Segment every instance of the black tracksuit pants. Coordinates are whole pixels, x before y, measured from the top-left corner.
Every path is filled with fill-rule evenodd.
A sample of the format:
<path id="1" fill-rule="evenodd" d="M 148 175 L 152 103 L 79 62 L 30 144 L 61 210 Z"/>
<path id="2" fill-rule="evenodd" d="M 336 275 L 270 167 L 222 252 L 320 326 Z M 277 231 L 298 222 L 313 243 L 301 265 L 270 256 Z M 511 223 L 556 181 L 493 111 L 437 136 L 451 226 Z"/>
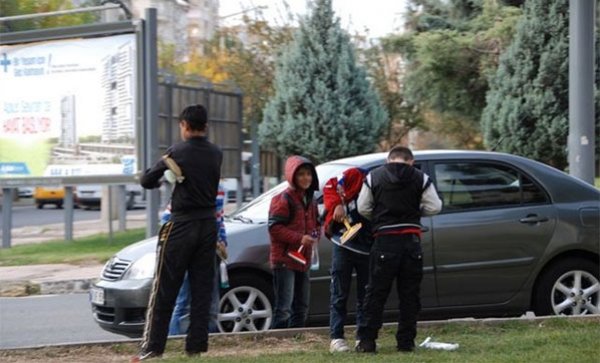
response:
<path id="1" fill-rule="evenodd" d="M 208 333 L 209 311 L 212 294 L 217 235 L 216 222 L 214 218 L 179 222 L 168 222 L 160 229 L 157 250 L 157 264 L 147 313 L 142 345 L 143 350 L 162 354 L 165 349 L 169 323 L 177 296 L 186 271 L 189 275 L 191 296 L 190 326 L 186 341 L 186 352 L 191 353 L 206 352 L 208 347 Z"/>
<path id="2" fill-rule="evenodd" d="M 365 316 L 358 328 L 357 334 L 359 339 L 372 342 L 378 338 L 378 331 L 382 325 L 382 313 L 394 279 L 396 279 L 396 287 L 399 300 L 398 327 L 396 335 L 397 347 L 403 349 L 414 347 L 414 339 L 416 335 L 417 318 L 421 308 L 420 299 L 420 288 L 423 272 L 422 250 L 419 237 L 413 234 L 401 234 L 397 235 L 383 235 L 376 238 L 370 254 L 370 271 L 369 282 L 366 288 L 365 305 Z"/>

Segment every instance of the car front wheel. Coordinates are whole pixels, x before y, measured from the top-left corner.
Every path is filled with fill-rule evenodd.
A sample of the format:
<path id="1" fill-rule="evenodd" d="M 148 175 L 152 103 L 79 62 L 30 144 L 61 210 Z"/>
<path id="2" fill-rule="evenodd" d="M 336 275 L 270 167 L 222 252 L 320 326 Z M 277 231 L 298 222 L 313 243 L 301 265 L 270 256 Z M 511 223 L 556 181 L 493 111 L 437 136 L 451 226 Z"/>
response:
<path id="1" fill-rule="evenodd" d="M 536 315 L 575 315 L 600 314 L 600 280 L 598 270 L 598 265 L 587 259 L 572 258 L 572 259 L 565 260 L 551 266 L 544 274 L 537 285 L 534 301 L 534 311 Z"/>
<path id="2" fill-rule="evenodd" d="M 218 327 L 221 332 L 260 331 L 264 331 L 269 329 L 271 324 L 273 314 L 271 301 L 273 301 L 272 285 L 259 276 L 231 276 L 230 281 L 230 287 L 222 296 L 219 304 Z"/>

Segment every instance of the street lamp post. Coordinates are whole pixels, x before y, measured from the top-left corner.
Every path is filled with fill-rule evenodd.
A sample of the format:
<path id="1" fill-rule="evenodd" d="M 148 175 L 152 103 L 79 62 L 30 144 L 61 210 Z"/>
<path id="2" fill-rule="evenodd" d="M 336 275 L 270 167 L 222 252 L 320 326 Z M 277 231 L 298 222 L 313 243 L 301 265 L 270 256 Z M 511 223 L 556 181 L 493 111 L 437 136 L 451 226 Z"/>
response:
<path id="1" fill-rule="evenodd" d="M 569 6 L 570 15 L 569 20 L 569 123 L 568 150 L 569 173 L 590 184 L 594 185 L 595 169 L 595 129 L 594 106 L 594 35 L 595 1 L 585 0 L 571 0 Z"/>

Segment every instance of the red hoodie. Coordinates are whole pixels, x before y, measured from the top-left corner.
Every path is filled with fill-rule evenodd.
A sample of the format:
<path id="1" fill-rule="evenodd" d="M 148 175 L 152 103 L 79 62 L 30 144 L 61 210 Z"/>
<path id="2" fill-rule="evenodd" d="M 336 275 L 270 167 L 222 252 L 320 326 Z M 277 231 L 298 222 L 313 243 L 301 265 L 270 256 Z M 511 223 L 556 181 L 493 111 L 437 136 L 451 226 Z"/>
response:
<path id="1" fill-rule="evenodd" d="M 283 265 L 291 270 L 304 271 L 310 269 L 312 247 L 306 245 L 303 250 L 303 254 L 307 261 L 306 266 L 298 263 L 287 255 L 287 251 L 297 251 L 301 245 L 303 235 L 310 235 L 315 231 L 320 237 L 320 226 L 318 220 L 318 213 L 317 204 L 313 197 L 314 192 L 318 189 L 318 177 L 314 166 L 309 159 L 299 156 L 291 156 L 286 160 L 285 175 L 289 185 L 287 189 L 272 198 L 269 211 L 269 233 L 271 241 L 270 260 L 272 267 Z M 313 177 L 311 186 L 305 191 L 298 189 L 294 184 L 294 176 L 299 167 L 307 164 L 311 169 Z"/>
<path id="2" fill-rule="evenodd" d="M 325 233 L 329 234 L 329 226 L 332 221 L 334 211 L 336 206 L 342 204 L 342 197 L 340 194 L 340 190 L 343 194 L 343 203 L 347 204 L 351 201 L 357 199 L 367 172 L 355 166 L 344 171 L 340 179 L 343 181 L 341 186 L 337 176 L 330 179 L 325 183 L 323 190 L 324 206 L 326 213 L 324 224 L 325 228 Z M 329 235 L 326 237 L 330 238 L 332 236 Z"/>

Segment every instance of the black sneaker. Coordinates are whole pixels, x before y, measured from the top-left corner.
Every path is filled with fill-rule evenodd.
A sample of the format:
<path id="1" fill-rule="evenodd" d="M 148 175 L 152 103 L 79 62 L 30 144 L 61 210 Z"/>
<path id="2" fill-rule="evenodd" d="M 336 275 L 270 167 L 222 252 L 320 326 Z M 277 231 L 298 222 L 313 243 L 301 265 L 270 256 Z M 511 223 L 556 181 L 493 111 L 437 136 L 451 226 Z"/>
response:
<path id="1" fill-rule="evenodd" d="M 152 351 L 141 351 L 140 353 L 135 356 L 131 358 L 130 363 L 135 363 L 162 357 L 162 355 Z"/>
<path id="2" fill-rule="evenodd" d="M 357 345 L 355 349 L 356 353 L 376 353 L 376 344 L 374 340 L 368 340 L 362 339 Z"/>

